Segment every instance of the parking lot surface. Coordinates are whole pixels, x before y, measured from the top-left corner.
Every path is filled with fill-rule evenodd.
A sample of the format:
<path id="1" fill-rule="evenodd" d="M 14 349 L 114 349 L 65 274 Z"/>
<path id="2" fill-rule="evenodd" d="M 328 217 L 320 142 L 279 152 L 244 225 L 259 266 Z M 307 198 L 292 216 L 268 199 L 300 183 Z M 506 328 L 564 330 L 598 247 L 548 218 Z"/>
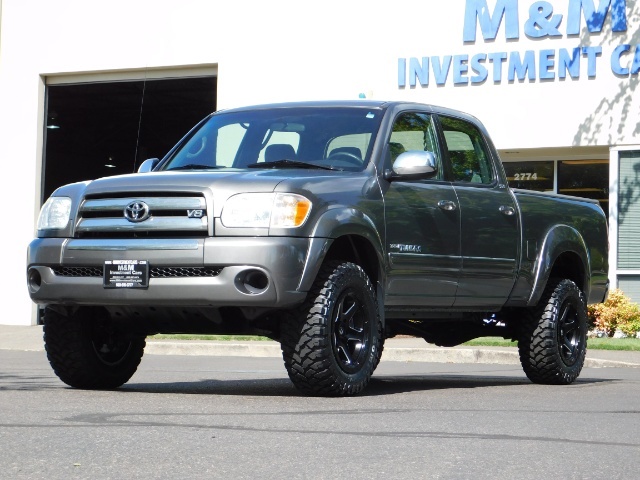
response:
<path id="1" fill-rule="evenodd" d="M 635 478 L 640 447 L 640 370 L 632 368 L 586 368 L 575 384 L 563 387 L 535 385 L 529 382 L 518 365 L 429 363 L 382 361 L 369 386 L 361 396 L 346 398 L 312 398 L 301 396 L 289 382 L 281 359 L 271 358 L 147 355 L 131 381 L 117 391 L 84 391 L 67 388 L 52 372 L 43 352 L 0 350 L 0 477 L 37 479 L 102 478 L 339 478 L 538 478 Z"/>

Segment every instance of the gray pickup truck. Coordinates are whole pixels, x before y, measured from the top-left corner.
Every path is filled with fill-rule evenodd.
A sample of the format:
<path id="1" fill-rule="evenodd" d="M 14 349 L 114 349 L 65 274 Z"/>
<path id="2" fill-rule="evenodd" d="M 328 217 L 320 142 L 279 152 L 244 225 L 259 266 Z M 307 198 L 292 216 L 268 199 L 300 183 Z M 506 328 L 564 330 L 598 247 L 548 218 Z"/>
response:
<path id="1" fill-rule="evenodd" d="M 523 370 L 534 383 L 569 384 L 579 376 L 586 354 L 587 304 L 601 302 L 607 297 L 608 242 L 606 217 L 596 201 L 509 188 L 498 154 L 482 124 L 474 117 L 454 110 L 407 102 L 343 101 L 274 104 L 219 111 L 202 120 L 162 159 L 147 159 L 136 173 L 71 184 L 58 188 L 42 207 L 35 238 L 28 247 L 27 279 L 30 298 L 43 307 L 44 337 L 48 359 L 58 377 L 72 387 L 91 389 L 115 389 L 130 379 L 140 363 L 148 334 L 166 333 L 249 334 L 267 336 L 281 343 L 285 367 L 294 385 L 306 395 L 354 395 L 366 387 L 381 357 L 385 338 L 409 334 L 440 346 L 454 346 L 478 337 L 497 336 L 517 340 Z"/>

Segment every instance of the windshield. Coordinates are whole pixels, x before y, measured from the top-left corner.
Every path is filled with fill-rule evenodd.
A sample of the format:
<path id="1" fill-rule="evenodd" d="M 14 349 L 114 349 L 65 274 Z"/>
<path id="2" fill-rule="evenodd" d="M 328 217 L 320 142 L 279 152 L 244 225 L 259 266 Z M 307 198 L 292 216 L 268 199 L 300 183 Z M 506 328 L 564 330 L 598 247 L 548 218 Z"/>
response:
<path id="1" fill-rule="evenodd" d="M 280 108 L 248 110 L 215 114 L 211 116 L 187 136 L 161 165 L 159 170 L 174 170 L 234 168 L 313 168 L 335 170 L 359 171 L 365 168 L 369 159 L 372 141 L 380 124 L 382 112 L 376 108 L 350 107 L 287 107 Z"/>

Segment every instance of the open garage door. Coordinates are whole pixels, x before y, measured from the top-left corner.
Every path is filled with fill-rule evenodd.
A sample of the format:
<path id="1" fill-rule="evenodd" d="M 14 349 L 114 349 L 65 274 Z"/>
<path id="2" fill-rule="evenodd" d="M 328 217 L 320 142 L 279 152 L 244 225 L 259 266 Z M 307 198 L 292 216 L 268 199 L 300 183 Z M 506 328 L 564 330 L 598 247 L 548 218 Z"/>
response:
<path id="1" fill-rule="evenodd" d="M 206 76 L 193 78 L 182 78 L 48 85 L 46 91 L 46 126 L 43 177 L 43 201 L 57 188 L 64 184 L 118 174 L 133 173 L 145 159 L 155 157 L 162 158 L 192 126 L 216 109 L 216 76 Z"/>

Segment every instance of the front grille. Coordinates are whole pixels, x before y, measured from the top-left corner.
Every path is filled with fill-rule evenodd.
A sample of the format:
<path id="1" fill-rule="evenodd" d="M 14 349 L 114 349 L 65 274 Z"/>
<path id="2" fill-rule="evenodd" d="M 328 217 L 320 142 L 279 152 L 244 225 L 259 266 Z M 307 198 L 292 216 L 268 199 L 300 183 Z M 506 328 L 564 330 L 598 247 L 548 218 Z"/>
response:
<path id="1" fill-rule="evenodd" d="M 150 278 L 177 278 L 182 277 L 186 278 L 201 277 L 217 277 L 224 267 L 166 267 L 151 267 L 149 272 Z M 92 266 L 79 267 L 60 266 L 51 268 L 56 276 L 71 277 L 103 277 L 103 268 Z"/>
<path id="2" fill-rule="evenodd" d="M 94 196 L 85 198 L 80 206 L 75 231 L 75 238 L 179 238 L 188 237 L 199 238 L 206 237 L 209 232 L 209 223 L 206 200 L 203 196 L 190 194 L 146 193 L 139 196 L 129 194 L 121 196 L 116 195 Z M 133 215 L 129 211 L 133 205 L 140 209 L 137 215 L 143 216 L 139 219 L 126 217 Z"/>
<path id="3" fill-rule="evenodd" d="M 164 278 L 187 277 L 215 277 L 219 275 L 222 270 L 222 267 L 151 267 L 150 272 L 150 276 L 153 278 Z"/>
<path id="4" fill-rule="evenodd" d="M 73 277 L 103 277 L 103 267 L 53 267 L 52 270 L 56 276 Z"/>

